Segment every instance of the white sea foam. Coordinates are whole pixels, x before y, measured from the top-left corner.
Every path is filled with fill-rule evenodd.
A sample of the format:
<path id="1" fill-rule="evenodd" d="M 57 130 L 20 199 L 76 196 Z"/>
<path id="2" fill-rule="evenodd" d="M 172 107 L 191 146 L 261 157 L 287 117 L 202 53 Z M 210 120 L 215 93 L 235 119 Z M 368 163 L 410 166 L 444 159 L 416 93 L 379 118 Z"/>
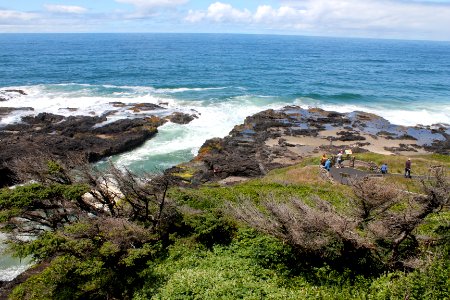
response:
<path id="1" fill-rule="evenodd" d="M 246 117 L 263 110 L 271 108 L 280 108 L 290 103 L 274 102 L 273 99 L 250 96 L 241 96 L 230 99 L 226 102 L 214 103 L 205 106 L 205 103 L 190 103 L 189 108 L 198 112 L 198 118 L 186 125 L 181 125 L 169 123 L 159 128 L 159 134 L 139 148 L 126 154 L 119 155 L 116 159 L 116 163 L 122 166 L 129 166 L 134 163 L 140 161 L 151 160 L 163 154 L 168 154 L 180 151 L 189 151 L 192 157 L 196 154 L 203 143 L 208 139 L 215 137 L 223 137 L 227 135 L 235 125 L 242 123 Z M 180 101 L 179 104 L 187 104 Z"/>
<path id="2" fill-rule="evenodd" d="M 163 102 L 170 106 L 174 106 L 173 99 L 169 99 L 160 95 L 156 95 L 143 90 L 138 92 L 135 90 L 118 92 L 118 94 L 110 93 L 103 94 L 95 90 L 95 86 L 87 85 L 59 84 L 61 85 L 40 85 L 25 87 L 13 87 L 17 89 L 22 89 L 26 91 L 27 95 L 13 98 L 7 101 L 0 102 L 0 106 L 7 107 L 32 107 L 35 111 L 18 110 L 1 119 L 0 124 L 7 124 L 20 121 L 21 117 L 25 115 L 36 115 L 43 112 L 53 113 L 66 116 L 77 115 L 101 115 L 109 111 L 118 110 L 117 116 L 111 116 L 111 118 L 118 118 L 129 117 L 133 115 L 130 111 L 115 107 L 110 102 L 122 102 L 126 104 L 144 103 L 152 103 L 157 104 Z M 104 88 L 100 85 L 99 88 Z"/>
<path id="3" fill-rule="evenodd" d="M 29 258 L 21 260 L 13 257 L 3 252 L 6 248 L 6 244 L 4 243 L 7 237 L 4 233 L 0 233 L 0 281 L 10 281 L 26 270 L 32 265 Z"/>
<path id="4" fill-rule="evenodd" d="M 31 264 L 24 265 L 19 264 L 6 268 L 1 268 L 1 265 L 0 268 L 0 281 L 10 281 L 12 280 L 25 271 L 33 265 Z"/>
<path id="5" fill-rule="evenodd" d="M 219 87 L 199 88 L 192 88 L 183 87 L 179 88 L 159 88 L 154 90 L 155 92 L 160 93 L 165 93 L 163 94 L 170 93 L 179 93 L 193 91 L 198 92 L 212 90 L 222 90 L 227 88 L 225 87 Z"/>
<path id="6" fill-rule="evenodd" d="M 0 106 L 7 107 L 32 107 L 35 111 L 17 111 L 0 119 L 0 125 L 20 121 L 21 116 L 46 112 L 69 116 L 74 115 L 99 115 L 112 110 L 120 110 L 115 118 L 129 117 L 133 114 L 113 106 L 110 102 L 122 102 L 127 104 L 140 103 L 165 103 L 170 110 L 176 109 L 187 111 L 191 108 L 197 110 L 208 108 L 202 113 L 209 114 L 215 119 L 224 119 L 220 115 L 229 112 L 235 115 L 237 111 L 250 114 L 256 112 L 251 108 L 278 107 L 286 103 L 280 102 L 279 98 L 265 95 L 253 96 L 251 101 L 244 95 L 216 103 L 212 101 L 188 101 L 174 98 L 173 94 L 191 91 L 223 90 L 228 87 L 211 87 L 199 88 L 191 87 L 169 88 L 157 88 L 146 86 L 122 86 L 65 83 L 61 84 L 9 87 L 11 89 L 23 89 L 29 95 L 14 97 L 6 101 L 0 102 Z M 379 104 L 355 105 L 341 104 L 337 105 L 325 104 L 318 100 L 307 98 L 299 98 L 293 102 L 302 106 L 315 106 L 330 110 L 345 112 L 360 110 L 377 114 L 384 117 L 393 123 L 401 125 L 414 125 L 418 124 L 429 125 L 440 122 L 445 123 L 450 123 L 450 106 L 436 106 L 424 104 L 420 107 L 384 107 Z"/>
<path id="7" fill-rule="evenodd" d="M 325 110 L 341 112 L 343 113 L 355 111 L 363 111 L 375 114 L 386 119 L 393 124 L 407 126 L 414 126 L 419 124 L 424 125 L 430 125 L 438 123 L 443 123 L 450 124 L 450 106 L 442 106 L 436 107 L 430 106 L 425 109 L 424 107 L 405 107 L 401 109 L 387 106 L 384 107 L 380 105 L 375 106 L 369 104 L 365 106 L 359 105 L 339 104 L 341 105 L 325 104 L 305 98 L 300 98 L 295 101 L 295 104 L 306 107 L 318 107 Z"/>

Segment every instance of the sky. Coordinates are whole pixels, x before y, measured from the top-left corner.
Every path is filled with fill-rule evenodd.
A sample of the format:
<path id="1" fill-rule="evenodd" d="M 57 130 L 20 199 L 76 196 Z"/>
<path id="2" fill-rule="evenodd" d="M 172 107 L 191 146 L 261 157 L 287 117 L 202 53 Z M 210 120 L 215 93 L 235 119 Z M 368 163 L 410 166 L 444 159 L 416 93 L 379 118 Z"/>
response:
<path id="1" fill-rule="evenodd" d="M 386 38 L 424 40 L 441 40 L 450 41 L 450 0 L 260 0 L 222 0 L 218 1 L 202 0 L 0 0 L 0 33 L 103 32 L 229 33 L 272 34 L 347 37 Z"/>

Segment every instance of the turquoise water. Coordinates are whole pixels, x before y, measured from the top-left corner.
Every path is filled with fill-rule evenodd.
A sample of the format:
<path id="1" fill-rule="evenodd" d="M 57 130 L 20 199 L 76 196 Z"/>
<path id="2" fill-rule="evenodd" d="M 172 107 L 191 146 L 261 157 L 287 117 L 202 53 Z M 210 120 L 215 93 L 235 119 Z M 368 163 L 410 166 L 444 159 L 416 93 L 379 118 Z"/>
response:
<path id="1" fill-rule="evenodd" d="M 187 125 L 167 124 L 160 128 L 159 135 L 139 149 L 113 158 L 115 162 L 136 170 L 151 171 L 161 169 L 192 158 L 203 142 L 208 138 L 224 136 L 247 116 L 267 108 L 276 108 L 291 104 L 320 107 L 340 111 L 364 110 L 381 115 L 393 123 L 406 125 L 442 123 L 450 123 L 450 42 L 438 42 L 329 38 L 285 36 L 208 34 L 1 34 L 0 42 L 0 88 L 23 88 L 29 95 L 0 103 L 1 106 L 30 106 L 35 108 L 35 114 L 44 111 L 60 114 L 98 114 L 115 109 L 109 102 L 137 103 L 142 102 L 167 103 L 168 110 L 154 113 L 162 115 L 175 110 L 198 114 L 199 118 Z M 0 119 L 0 125 L 19 121 L 24 112 Z M 111 120 L 132 116 L 130 112 L 122 111 L 110 116 Z M 74 113 L 66 108 L 78 108 Z"/>
<path id="2" fill-rule="evenodd" d="M 7 239 L 6 234 L 0 233 L 0 281 L 9 281 L 11 280 L 31 266 L 31 260 L 29 257 L 22 259 L 17 258 L 10 255 L 6 250 L 6 244 L 3 242 Z"/>

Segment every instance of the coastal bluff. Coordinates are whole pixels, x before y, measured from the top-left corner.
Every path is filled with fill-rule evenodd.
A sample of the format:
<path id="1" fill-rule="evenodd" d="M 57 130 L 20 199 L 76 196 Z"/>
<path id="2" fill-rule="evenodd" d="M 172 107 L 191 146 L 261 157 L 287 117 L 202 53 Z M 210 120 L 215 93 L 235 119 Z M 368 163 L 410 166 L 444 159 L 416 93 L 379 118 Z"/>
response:
<path id="1" fill-rule="evenodd" d="M 243 124 L 237 125 L 225 138 L 214 138 L 206 141 L 201 147 L 197 156 L 192 161 L 173 167 L 165 172 L 177 177 L 181 184 L 194 185 L 210 182 L 222 181 L 226 183 L 261 176 L 273 169 L 289 166 L 300 162 L 303 157 L 314 155 L 319 156 L 322 152 L 333 153 L 337 154 L 340 150 L 349 149 L 354 153 L 371 152 L 389 155 L 414 155 L 430 153 L 450 154 L 450 126 L 446 124 L 437 124 L 430 126 L 417 125 L 412 127 L 396 125 L 377 115 L 359 111 L 342 113 L 315 108 L 306 109 L 296 106 L 288 106 L 278 110 L 266 110 L 246 118 Z"/>

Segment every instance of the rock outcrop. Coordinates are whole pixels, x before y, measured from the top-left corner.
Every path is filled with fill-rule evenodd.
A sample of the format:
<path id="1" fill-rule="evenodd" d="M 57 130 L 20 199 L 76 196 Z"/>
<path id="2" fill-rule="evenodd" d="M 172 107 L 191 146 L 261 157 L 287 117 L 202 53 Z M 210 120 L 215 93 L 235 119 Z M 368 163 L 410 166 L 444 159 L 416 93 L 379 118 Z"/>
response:
<path id="1" fill-rule="evenodd" d="M 7 89 L 3 90 L 0 90 L 0 101 L 7 101 L 13 98 L 23 95 L 27 95 L 28 94 L 24 91 L 19 89 Z"/>
<path id="2" fill-rule="evenodd" d="M 318 108 L 306 109 L 292 106 L 277 110 L 267 110 L 246 118 L 243 124 L 236 126 L 225 138 L 216 138 L 206 141 L 200 149 L 196 158 L 190 162 L 172 168 L 166 171 L 180 179 L 180 183 L 191 184 L 200 184 L 206 182 L 223 180 L 224 178 L 235 177 L 253 178 L 263 175 L 269 170 L 294 164 L 300 161 L 303 156 L 321 152 L 337 153 L 341 149 L 352 149 L 353 153 L 378 150 L 393 153 L 411 153 L 419 150 L 449 154 L 450 128 L 443 125 L 438 129 L 430 127 L 411 127 L 397 126 L 378 116 L 363 112 L 340 113 L 327 111 Z M 391 141 L 389 148 L 383 141 Z"/>
<path id="3" fill-rule="evenodd" d="M 194 119 L 199 118 L 194 114 L 188 114 L 179 112 L 175 112 L 165 118 L 173 123 L 180 124 L 187 124 L 194 120 Z"/>
<path id="4" fill-rule="evenodd" d="M 6 116 L 13 112 L 18 111 L 34 111 L 34 108 L 30 107 L 0 107 L 0 119 L 4 116 Z"/>
<path id="5" fill-rule="evenodd" d="M 8 163 L 17 158 L 34 156 L 40 153 L 47 153 L 53 156 L 63 158 L 73 154 L 85 154 L 92 163 L 105 157 L 130 150 L 142 144 L 157 133 L 157 128 L 166 121 L 158 117 L 154 117 L 130 119 L 122 119 L 108 124 L 106 116 L 75 116 L 65 117 L 48 113 L 42 113 L 35 116 L 27 116 L 22 118 L 22 123 L 8 125 L 0 129 L 0 173 L 0 186 L 11 184 L 14 180 L 14 172 L 8 168 Z"/>

